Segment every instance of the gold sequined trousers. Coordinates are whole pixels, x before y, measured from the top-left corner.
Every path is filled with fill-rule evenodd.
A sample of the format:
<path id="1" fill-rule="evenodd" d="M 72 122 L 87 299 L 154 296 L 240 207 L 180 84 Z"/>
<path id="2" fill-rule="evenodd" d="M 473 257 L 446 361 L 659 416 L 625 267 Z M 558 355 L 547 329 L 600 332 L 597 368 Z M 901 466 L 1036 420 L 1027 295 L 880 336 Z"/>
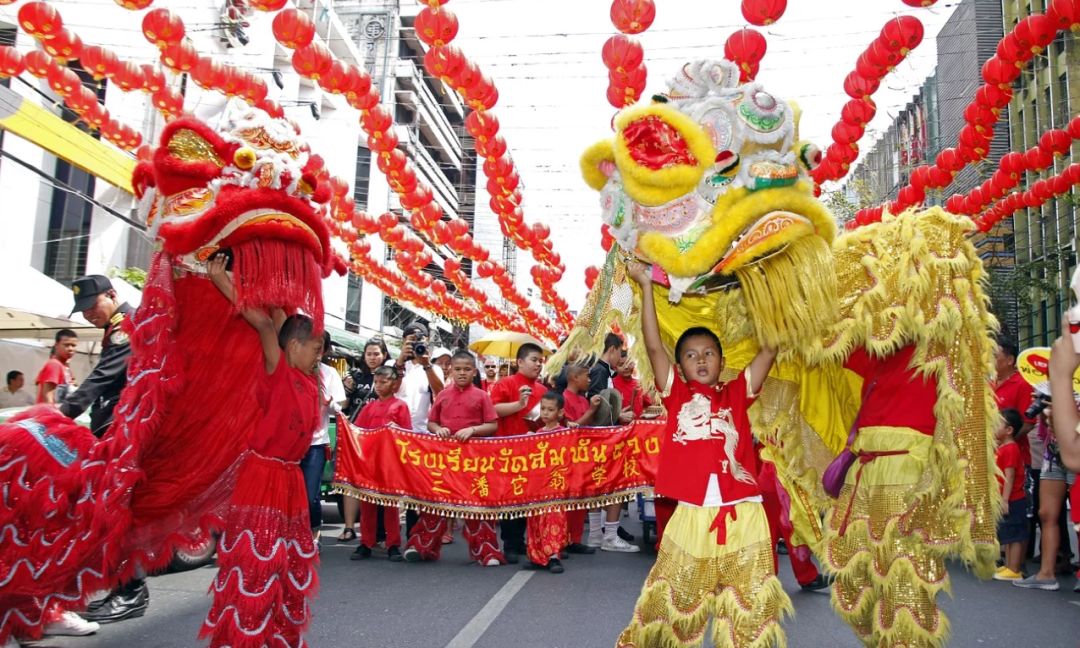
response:
<path id="1" fill-rule="evenodd" d="M 831 595 L 834 607 L 865 645 L 880 648 L 919 648 L 944 646 L 948 633 L 948 621 L 936 606 L 936 594 L 950 585 L 943 559 L 928 550 L 928 542 L 948 534 L 948 520 L 942 498 L 935 495 L 926 471 L 932 438 L 907 428 L 862 428 L 852 449 L 858 454 L 903 451 L 902 455 L 878 456 L 862 464 L 858 461 L 850 468 L 838 500 L 827 514 L 821 555 L 824 569 L 835 577 Z"/>
<path id="2" fill-rule="evenodd" d="M 714 524 L 721 509 L 716 507 L 694 507 L 680 503 L 666 527 L 656 561 L 644 584 L 630 623 L 618 639 L 617 648 L 681 648 L 701 645 L 708 622 L 712 618 L 712 642 L 719 648 L 761 648 L 787 645 L 780 623 L 781 616 L 792 612 L 791 603 L 775 574 L 771 541 L 766 516 L 760 503 L 745 502 L 734 505 L 734 515 L 724 516 L 724 544 L 718 544 L 718 532 Z"/>

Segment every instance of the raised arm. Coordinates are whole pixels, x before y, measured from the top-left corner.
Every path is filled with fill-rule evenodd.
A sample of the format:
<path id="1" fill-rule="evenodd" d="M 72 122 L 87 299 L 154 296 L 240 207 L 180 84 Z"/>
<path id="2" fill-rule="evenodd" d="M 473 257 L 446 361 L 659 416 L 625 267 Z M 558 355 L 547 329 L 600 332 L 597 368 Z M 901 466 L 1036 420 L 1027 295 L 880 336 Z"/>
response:
<path id="1" fill-rule="evenodd" d="M 249 308 L 240 310 L 242 316 L 256 331 L 259 337 L 263 352 L 265 369 L 268 374 L 273 374 L 281 357 L 281 352 L 278 342 L 278 332 L 280 324 L 276 322 L 276 316 L 280 316 L 281 322 L 285 320 L 284 313 L 279 309 L 275 309 L 275 317 L 262 310 Z M 225 255 L 215 254 L 207 264 L 208 274 L 212 282 L 229 302 L 236 305 L 235 292 L 231 279 L 225 269 L 226 261 Z"/>
<path id="2" fill-rule="evenodd" d="M 1054 429 L 1060 431 L 1057 435 L 1062 461 L 1069 470 L 1080 471 L 1080 430 L 1076 427 L 1080 421 L 1080 416 L 1073 404 L 1073 376 L 1080 363 L 1080 355 L 1075 351 L 1069 331 L 1069 323 L 1067 318 L 1063 318 L 1061 331 L 1067 332 L 1056 340 L 1051 350 L 1049 365 L 1049 375 L 1052 401 L 1055 405 L 1052 410 Z"/>
<path id="3" fill-rule="evenodd" d="M 767 376 L 775 360 L 777 354 L 774 349 L 767 347 L 762 347 L 749 365 L 751 382 L 747 385 L 753 395 L 759 394 Z"/>
<path id="4" fill-rule="evenodd" d="M 627 270 L 629 276 L 640 285 L 642 294 L 642 333 L 648 356 L 656 385 L 662 392 L 671 386 L 662 383 L 666 382 L 672 367 L 672 362 L 662 343 L 655 308 L 650 270 L 645 264 L 635 260 L 630 263 Z"/>

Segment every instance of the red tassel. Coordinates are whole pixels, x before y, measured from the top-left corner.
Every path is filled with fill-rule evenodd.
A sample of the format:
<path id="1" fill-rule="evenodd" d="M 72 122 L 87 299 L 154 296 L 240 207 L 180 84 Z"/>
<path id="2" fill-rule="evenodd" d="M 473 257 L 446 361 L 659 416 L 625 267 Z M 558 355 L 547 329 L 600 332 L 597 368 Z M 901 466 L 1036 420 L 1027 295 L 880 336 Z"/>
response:
<path id="1" fill-rule="evenodd" d="M 288 314 L 299 308 L 311 317 L 316 324 L 316 332 L 321 334 L 323 319 L 321 269 L 308 250 L 294 243 L 276 239 L 259 239 L 242 243 L 235 247 L 234 278 L 238 308 L 283 308 Z"/>

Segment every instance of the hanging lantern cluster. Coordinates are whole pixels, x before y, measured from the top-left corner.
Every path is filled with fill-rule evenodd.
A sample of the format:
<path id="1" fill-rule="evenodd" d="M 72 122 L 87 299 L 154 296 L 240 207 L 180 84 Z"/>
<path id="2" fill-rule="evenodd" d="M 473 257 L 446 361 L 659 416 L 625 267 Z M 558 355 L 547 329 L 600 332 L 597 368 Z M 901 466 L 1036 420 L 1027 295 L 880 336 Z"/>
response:
<path id="1" fill-rule="evenodd" d="M 646 31 L 655 18 L 655 6 L 653 0 L 614 0 L 611 7 L 610 14 L 612 23 L 620 33 L 613 36 L 606 41 L 601 52 L 603 62 L 608 69 L 609 84 L 607 91 L 607 98 L 610 104 L 618 110 L 639 101 L 647 82 L 647 69 L 643 61 L 643 50 L 639 42 L 630 36 Z"/>
<path id="2" fill-rule="evenodd" d="M 912 170 L 908 184 L 899 190 L 897 198 L 888 207 L 891 214 L 923 203 L 926 190 L 946 187 L 957 173 L 969 164 L 984 160 L 989 152 L 996 124 L 1013 97 L 1012 84 L 1026 66 L 1053 41 L 1059 31 L 1080 29 L 1080 2 L 1076 0 L 1054 0 L 1045 14 L 1032 14 L 1022 20 L 999 41 L 995 55 L 986 61 L 981 70 L 984 82 L 977 90 L 972 101 L 964 109 L 965 126 L 959 132 L 956 146 L 944 149 L 937 156 L 933 165 L 923 165 Z M 966 196 L 951 197 L 946 208 L 956 208 L 957 213 L 976 214 L 1012 188 L 1011 179 L 995 173 L 996 181 L 993 176 Z M 1051 164 L 1055 150 L 1041 142 L 1023 156 L 1031 155 L 1032 162 L 1046 162 L 1041 166 L 1032 163 L 1027 170 L 1042 170 Z M 882 212 L 878 209 L 857 211 L 855 222 L 859 225 L 879 220 Z"/>
<path id="3" fill-rule="evenodd" d="M 850 98 L 841 111 L 841 118 L 834 126 L 831 133 L 834 142 L 826 149 L 823 161 L 810 174 L 819 186 L 827 181 L 843 179 L 859 155 L 858 143 L 864 135 L 867 125 L 876 113 L 876 106 L 871 97 L 878 89 L 882 80 L 922 42 L 924 34 L 923 23 L 913 16 L 899 16 L 888 21 L 883 27 L 878 36 L 858 57 L 855 69 L 845 78 L 844 89 Z"/>

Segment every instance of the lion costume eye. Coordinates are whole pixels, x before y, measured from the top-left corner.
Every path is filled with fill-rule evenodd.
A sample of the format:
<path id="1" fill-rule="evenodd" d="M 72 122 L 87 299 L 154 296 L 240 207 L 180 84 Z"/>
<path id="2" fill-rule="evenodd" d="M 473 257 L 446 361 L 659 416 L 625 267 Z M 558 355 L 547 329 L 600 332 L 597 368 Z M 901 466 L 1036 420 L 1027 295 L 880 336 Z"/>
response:
<path id="1" fill-rule="evenodd" d="M 627 191 L 637 203 L 649 206 L 662 205 L 693 190 L 712 163 L 716 153 L 709 135 L 689 117 L 666 104 L 653 104 L 623 111 L 616 119 L 617 134 L 613 152 Z"/>

